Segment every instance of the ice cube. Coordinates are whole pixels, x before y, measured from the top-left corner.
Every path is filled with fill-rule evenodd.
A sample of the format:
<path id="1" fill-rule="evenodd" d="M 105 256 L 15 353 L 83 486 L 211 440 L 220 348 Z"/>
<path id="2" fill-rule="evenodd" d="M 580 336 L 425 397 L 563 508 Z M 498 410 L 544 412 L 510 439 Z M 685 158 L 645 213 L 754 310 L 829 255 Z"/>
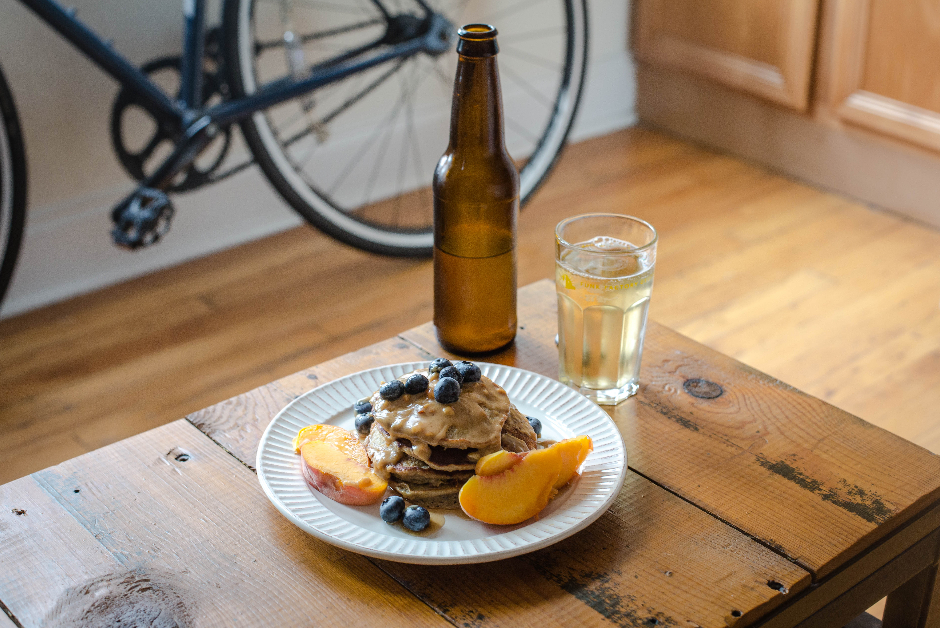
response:
<path id="1" fill-rule="evenodd" d="M 593 247 L 601 251 L 608 252 L 625 252 L 634 250 L 638 247 L 629 242 L 608 236 L 595 236 L 590 242 Z"/>

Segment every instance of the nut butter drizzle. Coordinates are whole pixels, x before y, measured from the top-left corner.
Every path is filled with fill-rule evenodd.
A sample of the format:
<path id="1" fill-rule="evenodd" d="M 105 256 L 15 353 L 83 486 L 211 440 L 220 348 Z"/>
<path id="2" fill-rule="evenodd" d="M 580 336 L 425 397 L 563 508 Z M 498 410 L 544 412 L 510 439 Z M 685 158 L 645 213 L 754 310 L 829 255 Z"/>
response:
<path id="1" fill-rule="evenodd" d="M 401 460 L 405 453 L 395 440 L 402 438 L 410 441 L 413 456 L 426 461 L 430 459 L 432 446 L 442 446 L 459 449 L 475 449 L 472 457 L 476 459 L 501 449 L 501 431 L 510 411 L 508 393 L 485 376 L 478 382 L 463 384 L 458 401 L 451 404 L 442 404 L 434 400 L 433 387 L 439 377 L 436 372 L 429 376 L 430 386 L 426 392 L 415 394 L 404 394 L 396 400 L 384 400 L 377 391 L 371 398 L 375 420 L 389 435 L 387 443 L 374 443 L 370 453 L 377 453 L 372 462 L 373 468 L 379 476 L 388 479 L 388 468 Z M 408 373 L 397 379 L 404 381 L 414 373 Z M 368 438 L 376 438 L 375 429 Z"/>
<path id="2" fill-rule="evenodd" d="M 385 434 L 374 428 L 367 437 L 366 446 L 370 456 L 373 470 L 379 477 L 387 481 L 391 478 L 391 474 L 388 469 L 396 464 L 403 458 L 405 454 L 400 445 L 395 439 L 385 438 Z M 372 442 L 376 439 L 383 439 L 383 442 Z"/>

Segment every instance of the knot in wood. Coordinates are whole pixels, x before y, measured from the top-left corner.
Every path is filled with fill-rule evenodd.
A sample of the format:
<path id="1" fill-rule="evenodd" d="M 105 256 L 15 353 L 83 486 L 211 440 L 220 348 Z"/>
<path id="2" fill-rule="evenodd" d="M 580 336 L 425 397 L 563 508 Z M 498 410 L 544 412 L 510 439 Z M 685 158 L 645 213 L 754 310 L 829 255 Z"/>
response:
<path id="1" fill-rule="evenodd" d="M 58 599 L 42 625 L 60 628 L 80 628 L 122 626 L 141 628 L 187 628 L 192 625 L 191 608 L 194 604 L 193 595 L 179 583 L 176 575 L 142 568 L 133 571 L 106 574 L 66 590 Z"/>
<path id="2" fill-rule="evenodd" d="M 715 399 L 723 394 L 723 389 L 719 384 L 700 378 L 687 379 L 683 384 L 683 389 L 689 394 L 697 398 L 706 399 Z"/>

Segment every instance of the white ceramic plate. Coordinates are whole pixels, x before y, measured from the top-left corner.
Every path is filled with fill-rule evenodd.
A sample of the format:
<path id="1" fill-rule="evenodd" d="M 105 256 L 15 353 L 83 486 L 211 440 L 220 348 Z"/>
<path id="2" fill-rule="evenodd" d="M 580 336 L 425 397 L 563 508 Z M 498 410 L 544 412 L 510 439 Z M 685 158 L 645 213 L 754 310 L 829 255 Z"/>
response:
<path id="1" fill-rule="evenodd" d="M 279 511 L 301 529 L 329 543 L 364 555 L 400 562 L 423 564 L 462 564 L 492 561 L 526 553 L 552 544 L 586 527 L 609 508 L 622 486 L 627 469 L 626 452 L 620 433 L 606 413 L 591 401 L 555 380 L 518 368 L 479 362 L 483 374 L 504 388 L 515 406 L 526 415 L 540 418 L 543 425 L 542 438 L 557 439 L 587 434 L 595 444 L 577 477 L 537 516 L 516 526 L 494 526 L 472 520 L 459 510 L 433 511 L 436 519 L 443 514 L 444 524 L 431 533 L 413 534 L 398 525 L 388 525 L 379 517 L 379 504 L 357 507 L 340 504 L 309 488 L 301 473 L 300 460 L 291 443 L 301 427 L 318 423 L 328 423 L 354 430 L 354 402 L 373 393 L 384 382 L 417 369 L 427 369 L 428 362 L 391 365 L 363 371 L 315 388 L 290 403 L 273 419 L 261 439 L 255 467 L 264 492 Z"/>

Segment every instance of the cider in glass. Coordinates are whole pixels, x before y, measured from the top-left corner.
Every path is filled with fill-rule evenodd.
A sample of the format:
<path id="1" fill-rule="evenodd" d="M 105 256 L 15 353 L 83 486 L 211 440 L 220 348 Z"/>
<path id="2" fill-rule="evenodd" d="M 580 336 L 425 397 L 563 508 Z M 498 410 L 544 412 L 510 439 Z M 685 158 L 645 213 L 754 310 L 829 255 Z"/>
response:
<path id="1" fill-rule="evenodd" d="M 648 223 L 634 218 L 611 214 L 595 214 L 565 220 L 556 227 L 556 284 L 558 308 L 559 379 L 601 405 L 613 405 L 635 394 L 638 389 L 640 362 L 655 268 L 656 232 Z"/>

